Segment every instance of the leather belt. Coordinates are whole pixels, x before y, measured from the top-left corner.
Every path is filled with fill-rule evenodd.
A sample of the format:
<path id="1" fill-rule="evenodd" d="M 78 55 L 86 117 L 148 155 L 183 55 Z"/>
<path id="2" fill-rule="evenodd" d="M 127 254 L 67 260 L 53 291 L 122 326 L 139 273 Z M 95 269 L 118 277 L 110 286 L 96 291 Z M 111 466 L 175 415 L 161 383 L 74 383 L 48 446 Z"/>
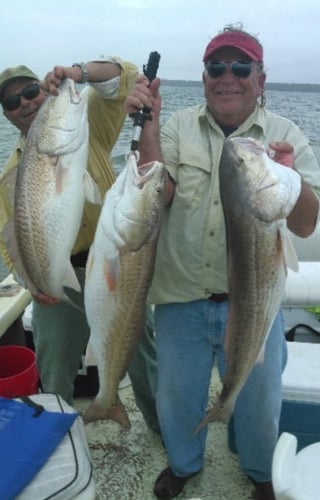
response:
<path id="1" fill-rule="evenodd" d="M 209 300 L 213 302 L 219 303 L 224 302 L 228 300 L 228 294 L 226 293 L 214 293 L 208 297 L 208 301 Z"/>
<path id="2" fill-rule="evenodd" d="M 73 266 L 73 267 L 78 268 L 85 268 L 88 256 L 88 250 L 86 251 L 80 252 L 76 254 L 71 256 L 71 259 L 70 259 Z"/>

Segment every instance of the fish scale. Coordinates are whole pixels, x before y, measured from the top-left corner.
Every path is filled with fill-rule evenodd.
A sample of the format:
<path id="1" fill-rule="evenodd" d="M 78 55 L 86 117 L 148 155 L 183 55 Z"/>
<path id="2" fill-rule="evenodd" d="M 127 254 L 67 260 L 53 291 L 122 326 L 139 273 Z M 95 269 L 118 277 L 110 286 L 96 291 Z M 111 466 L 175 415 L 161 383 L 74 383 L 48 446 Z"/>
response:
<path id="1" fill-rule="evenodd" d="M 120 279 L 119 288 L 118 292 L 121 297 L 121 302 L 118 306 L 118 310 L 113 322 L 110 326 L 111 334 L 107 343 L 107 351 L 109 354 L 106 364 L 108 375 L 106 378 L 113 381 L 113 388 L 110 392 L 109 401 L 109 405 L 115 404 L 118 387 L 118 382 L 124 377 L 127 370 L 127 366 L 130 359 L 143 331 L 145 316 L 145 311 L 146 299 L 153 271 L 153 265 L 155 254 L 156 242 L 154 241 L 143 247 L 141 251 L 134 252 L 120 257 L 120 262 L 121 272 L 124 279 Z"/>
<path id="2" fill-rule="evenodd" d="M 31 158 L 28 150 L 24 158 L 28 165 L 32 164 L 32 169 L 18 171 L 15 206 L 15 234 L 23 260 L 25 268 L 31 271 L 29 275 L 31 281 L 35 280 L 35 288 L 38 290 L 45 290 L 48 277 L 49 263 L 48 242 L 46 239 L 46 231 L 44 225 L 44 213 L 39 213 L 39 208 L 44 206 L 45 200 L 48 195 L 48 190 L 42 191 L 42 185 L 50 186 L 54 181 L 54 172 L 46 170 L 46 165 L 40 157 Z M 33 146 L 33 141 L 29 141 L 32 148 Z"/>

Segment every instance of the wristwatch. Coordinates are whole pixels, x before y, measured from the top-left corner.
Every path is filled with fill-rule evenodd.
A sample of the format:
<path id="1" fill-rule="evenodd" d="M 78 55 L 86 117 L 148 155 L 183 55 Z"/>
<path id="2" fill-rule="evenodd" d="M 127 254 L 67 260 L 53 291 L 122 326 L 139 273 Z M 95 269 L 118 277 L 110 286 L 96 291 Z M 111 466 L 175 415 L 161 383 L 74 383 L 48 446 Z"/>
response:
<path id="1" fill-rule="evenodd" d="M 79 67 L 82 73 L 82 77 L 80 81 L 77 83 L 85 83 L 88 81 L 89 77 L 89 72 L 87 67 L 85 63 L 81 62 L 80 63 L 76 63 L 72 64 L 72 67 Z"/>

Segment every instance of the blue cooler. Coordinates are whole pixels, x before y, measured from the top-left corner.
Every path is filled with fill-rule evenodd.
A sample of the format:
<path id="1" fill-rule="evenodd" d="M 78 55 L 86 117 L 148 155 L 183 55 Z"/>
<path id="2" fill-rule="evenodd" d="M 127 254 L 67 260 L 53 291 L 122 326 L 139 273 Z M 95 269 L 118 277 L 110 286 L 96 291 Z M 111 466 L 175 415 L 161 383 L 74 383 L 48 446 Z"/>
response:
<path id="1" fill-rule="evenodd" d="M 279 435 L 283 432 L 288 432 L 295 435 L 298 440 L 298 450 L 315 442 L 320 441 L 320 344 L 316 343 L 298 342 L 288 342 L 288 362 L 282 378 L 283 382 L 283 402 L 280 422 Z"/>
<path id="2" fill-rule="evenodd" d="M 288 350 L 288 362 L 282 378 L 283 386 L 283 401 L 279 429 L 279 435 L 283 432 L 287 432 L 295 435 L 298 440 L 298 450 L 315 442 L 320 441 L 320 343 L 294 342 L 287 342 Z M 237 454 L 233 422 L 232 416 L 228 425 L 228 444 L 231 451 Z"/>

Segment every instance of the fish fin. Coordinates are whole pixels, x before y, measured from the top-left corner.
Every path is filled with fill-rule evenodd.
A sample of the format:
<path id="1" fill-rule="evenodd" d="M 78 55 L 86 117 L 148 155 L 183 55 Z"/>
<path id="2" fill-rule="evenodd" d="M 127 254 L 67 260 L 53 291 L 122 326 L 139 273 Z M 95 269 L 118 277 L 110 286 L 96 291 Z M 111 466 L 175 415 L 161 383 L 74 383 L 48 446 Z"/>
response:
<path id="1" fill-rule="evenodd" d="M 87 200 L 88 201 L 94 204 L 102 204 L 102 198 L 98 187 L 96 183 L 87 170 L 84 173 L 84 182 L 85 196 Z"/>
<path id="2" fill-rule="evenodd" d="M 264 341 L 262 345 L 259 353 L 257 357 L 256 363 L 262 364 L 264 362 L 265 350 L 267 341 L 269 337 L 271 331 L 271 327 L 270 325 L 270 327 L 265 336 Z M 274 317 L 270 324 L 271 326 L 273 323 L 274 323 L 275 317 Z"/>
<path id="3" fill-rule="evenodd" d="M 93 247 L 92 244 L 89 250 L 86 266 L 85 271 L 86 280 L 87 280 L 91 273 L 93 267 L 94 261 L 94 256 Z"/>
<path id="4" fill-rule="evenodd" d="M 96 366 L 97 364 L 96 358 L 95 357 L 94 352 L 92 348 L 90 338 L 86 348 L 85 357 L 84 362 L 86 367 L 91 366 Z"/>
<path id="5" fill-rule="evenodd" d="M 69 260 L 65 269 L 65 274 L 63 283 L 63 287 L 65 287 L 73 289 L 78 292 L 81 292 L 81 287 L 79 283 L 78 279 L 72 266 L 70 261 Z"/>
<path id="6" fill-rule="evenodd" d="M 15 236 L 13 218 L 11 217 L 7 222 L 2 232 L 2 236 L 5 242 L 7 247 L 7 251 L 14 268 L 12 271 L 13 276 L 16 282 L 25 288 L 29 290 L 31 294 L 35 294 L 39 293 L 39 289 L 35 285 L 31 279 L 26 271 L 22 261 Z"/>
<path id="7" fill-rule="evenodd" d="M 0 284 L 0 297 L 12 297 L 18 294 L 21 290 L 21 285 L 12 283 L 13 284 L 3 285 L 5 284 Z"/>
<path id="8" fill-rule="evenodd" d="M 204 427 L 211 422 L 215 421 L 219 421 L 224 423 L 228 423 L 233 409 L 233 401 L 231 406 L 222 403 L 219 399 L 219 395 L 217 393 L 217 398 L 213 404 L 213 405 L 208 411 L 206 415 L 195 429 L 192 434 L 195 435 Z"/>
<path id="9" fill-rule="evenodd" d="M 284 262 L 286 269 L 289 267 L 291 269 L 295 272 L 299 272 L 299 264 L 297 254 L 293 243 L 288 230 L 285 223 L 279 223 L 278 225 L 281 244 L 283 250 Z"/>
<path id="10" fill-rule="evenodd" d="M 12 218 L 11 216 L 7 221 L 2 230 L 1 233 L 2 238 L 6 244 L 7 250 L 10 258 L 15 267 L 17 268 L 16 263 L 19 258 L 19 254 L 17 242 L 15 237 L 13 216 Z"/>
<path id="11" fill-rule="evenodd" d="M 16 180 L 18 169 L 18 165 L 16 165 L 3 175 L 1 179 L 1 184 L 2 184 L 7 187 L 6 188 L 5 193 L 1 195 L 6 197 L 4 198 L 7 199 L 11 207 L 15 206 L 14 205 L 14 196 L 15 190 Z"/>
<path id="12" fill-rule="evenodd" d="M 74 302 L 67 294 L 63 294 L 61 298 L 60 296 L 61 300 L 62 300 L 67 303 L 72 307 L 76 309 L 80 312 L 84 314 L 85 314 L 85 312 L 84 308 L 83 308 Z"/>
<path id="13" fill-rule="evenodd" d="M 120 269 L 119 254 L 118 254 L 113 257 L 109 258 L 105 258 L 103 268 L 105 280 L 108 287 L 109 291 L 113 292 L 116 290 L 119 276 Z"/>
<path id="14" fill-rule="evenodd" d="M 130 423 L 129 418 L 124 406 L 118 397 L 117 404 L 107 407 L 97 398 L 89 405 L 89 406 L 86 410 L 83 419 L 85 424 L 101 419 L 106 420 L 110 419 L 118 423 L 126 429 L 130 429 Z"/>
<path id="15" fill-rule="evenodd" d="M 261 364 L 263 364 L 264 361 L 265 351 L 266 338 L 265 341 L 261 347 L 260 351 L 257 358 L 256 363 Z"/>
<path id="16" fill-rule="evenodd" d="M 56 193 L 59 194 L 63 192 L 68 182 L 68 179 L 70 174 L 69 169 L 63 167 L 59 157 L 51 157 L 51 162 L 55 164 L 54 165 L 56 170 Z"/>
<path id="17" fill-rule="evenodd" d="M 15 167 L 1 178 L 0 189 L 1 202 L 0 207 L 0 218 L 3 222 L 0 226 L 0 234 L 2 239 L 6 244 L 9 256 L 13 264 L 18 251 L 14 228 L 14 199 L 15 181 L 17 172 L 17 168 Z"/>

